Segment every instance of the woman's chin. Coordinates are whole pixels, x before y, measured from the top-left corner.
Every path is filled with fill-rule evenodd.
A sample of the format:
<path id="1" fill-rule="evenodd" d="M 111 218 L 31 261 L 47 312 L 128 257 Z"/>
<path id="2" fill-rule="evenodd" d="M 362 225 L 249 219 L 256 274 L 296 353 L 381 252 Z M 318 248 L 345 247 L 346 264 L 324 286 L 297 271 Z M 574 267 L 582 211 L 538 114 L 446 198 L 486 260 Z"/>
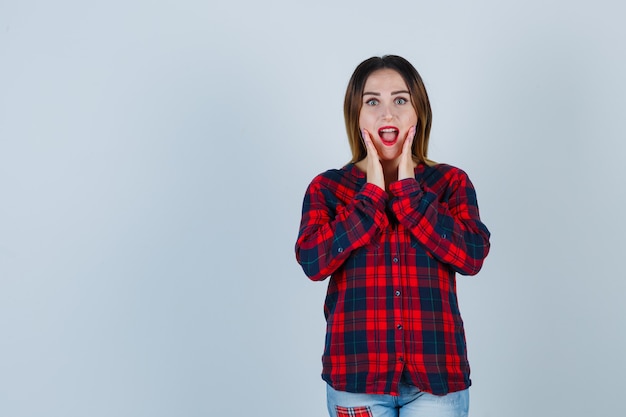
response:
<path id="1" fill-rule="evenodd" d="M 396 162 L 400 159 L 401 154 L 397 152 L 388 152 L 380 153 L 379 151 L 379 156 L 380 160 L 389 163 Z"/>

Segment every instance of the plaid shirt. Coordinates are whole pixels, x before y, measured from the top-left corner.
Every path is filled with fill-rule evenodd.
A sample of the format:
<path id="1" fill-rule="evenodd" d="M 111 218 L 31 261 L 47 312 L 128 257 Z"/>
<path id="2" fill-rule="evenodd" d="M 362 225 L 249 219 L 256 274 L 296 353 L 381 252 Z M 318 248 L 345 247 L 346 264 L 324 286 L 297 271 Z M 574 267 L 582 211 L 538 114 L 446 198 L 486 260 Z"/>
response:
<path id="1" fill-rule="evenodd" d="M 322 377 L 336 390 L 360 393 L 398 395 L 401 376 L 424 391 L 439 395 L 466 389 L 470 384 L 465 336 L 456 293 L 455 271 L 466 276 L 478 273 L 489 250 L 489 231 L 480 220 L 475 191 L 467 175 L 459 169 L 442 163 L 431 167 L 421 164 L 415 169 L 415 177 L 390 183 L 388 192 L 366 181 L 366 175 L 352 163 L 338 170 L 330 170 L 317 176 L 309 186 L 304 199 L 301 224 L 296 245 L 296 257 L 308 277 L 316 281 L 330 277 L 324 309 L 327 324 Z"/>

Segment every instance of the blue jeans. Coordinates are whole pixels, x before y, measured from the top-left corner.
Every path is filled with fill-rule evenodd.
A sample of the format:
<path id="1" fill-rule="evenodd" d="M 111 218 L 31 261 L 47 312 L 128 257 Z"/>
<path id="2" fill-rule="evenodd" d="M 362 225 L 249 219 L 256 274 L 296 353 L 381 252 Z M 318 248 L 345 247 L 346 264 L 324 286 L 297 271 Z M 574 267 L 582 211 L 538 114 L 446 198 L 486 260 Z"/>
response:
<path id="1" fill-rule="evenodd" d="M 330 417 L 458 417 L 467 417 L 469 406 L 469 389 L 440 396 L 420 391 L 417 387 L 400 382 L 400 396 L 351 393 L 335 390 L 327 384 L 327 401 L 328 409 Z"/>

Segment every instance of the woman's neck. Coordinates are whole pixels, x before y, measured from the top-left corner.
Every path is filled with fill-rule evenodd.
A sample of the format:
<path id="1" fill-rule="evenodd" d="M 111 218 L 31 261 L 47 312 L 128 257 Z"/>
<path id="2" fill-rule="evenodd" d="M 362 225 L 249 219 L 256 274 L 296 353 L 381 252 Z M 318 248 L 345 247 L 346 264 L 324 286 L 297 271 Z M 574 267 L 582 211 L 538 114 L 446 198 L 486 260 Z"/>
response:
<path id="1" fill-rule="evenodd" d="M 398 180 L 398 173 L 399 159 L 390 161 L 380 161 L 382 166 L 385 180 L 385 186 L 387 190 L 389 185 L 389 184 Z M 361 171 L 367 174 L 367 157 L 360 161 L 355 164 Z"/>
<path id="2" fill-rule="evenodd" d="M 383 170 L 385 181 L 386 189 L 388 189 L 389 184 L 398 180 L 398 170 L 399 160 L 398 159 L 390 161 L 381 161 L 381 163 Z"/>

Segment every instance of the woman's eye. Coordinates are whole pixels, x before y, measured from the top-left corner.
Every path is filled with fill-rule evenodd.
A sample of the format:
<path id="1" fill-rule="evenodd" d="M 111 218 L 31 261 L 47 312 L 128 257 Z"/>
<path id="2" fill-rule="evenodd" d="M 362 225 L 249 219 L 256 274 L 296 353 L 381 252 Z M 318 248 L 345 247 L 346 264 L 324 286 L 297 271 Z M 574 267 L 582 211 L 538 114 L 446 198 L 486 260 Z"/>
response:
<path id="1" fill-rule="evenodd" d="M 364 102 L 369 106 L 373 106 L 377 104 L 378 102 L 379 101 L 375 99 L 371 99 Z"/>
<path id="2" fill-rule="evenodd" d="M 403 98 L 396 98 L 395 100 L 395 104 L 402 105 L 402 104 L 406 104 L 407 102 L 407 100 Z"/>

